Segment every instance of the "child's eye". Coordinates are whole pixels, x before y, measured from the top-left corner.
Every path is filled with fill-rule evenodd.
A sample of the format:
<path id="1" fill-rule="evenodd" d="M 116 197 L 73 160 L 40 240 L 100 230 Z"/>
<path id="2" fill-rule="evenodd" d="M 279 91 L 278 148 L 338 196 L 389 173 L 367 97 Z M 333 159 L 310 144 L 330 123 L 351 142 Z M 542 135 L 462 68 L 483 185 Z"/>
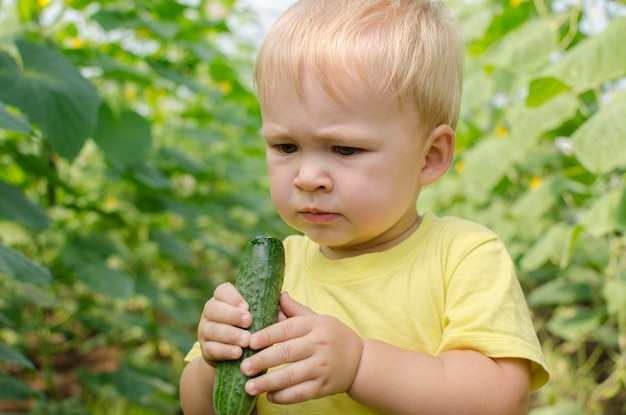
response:
<path id="1" fill-rule="evenodd" d="M 275 145 L 275 147 L 279 152 L 287 154 L 296 152 L 298 148 L 295 144 L 279 144 Z"/>
<path id="2" fill-rule="evenodd" d="M 338 154 L 342 156 L 350 156 L 355 154 L 359 152 L 359 149 L 352 147 L 339 146 L 335 146 L 333 150 Z"/>

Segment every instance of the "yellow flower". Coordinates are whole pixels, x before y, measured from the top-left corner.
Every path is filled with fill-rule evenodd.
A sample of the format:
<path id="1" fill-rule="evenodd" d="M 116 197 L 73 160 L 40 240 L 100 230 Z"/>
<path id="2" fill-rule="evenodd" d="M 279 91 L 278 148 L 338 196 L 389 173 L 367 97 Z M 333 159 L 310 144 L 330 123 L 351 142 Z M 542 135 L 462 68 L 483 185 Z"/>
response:
<path id="1" fill-rule="evenodd" d="M 45 8 L 46 7 L 50 4 L 51 0 L 38 0 L 38 4 L 41 8 Z"/>
<path id="2" fill-rule="evenodd" d="M 458 160 L 455 164 L 454 166 L 455 170 L 459 173 L 461 173 L 466 170 L 466 163 L 462 160 Z"/>
<path id="3" fill-rule="evenodd" d="M 510 0 L 511 5 L 515 8 L 520 6 L 521 4 L 524 0 Z"/>
<path id="4" fill-rule="evenodd" d="M 505 126 L 499 125 L 498 125 L 496 129 L 496 136 L 500 138 L 504 137 L 508 134 L 508 130 Z"/>
<path id="5" fill-rule="evenodd" d="M 82 48 L 80 47 L 84 46 L 84 42 L 81 38 L 77 37 L 73 37 L 71 43 L 71 47 L 75 49 Z"/>
<path id="6" fill-rule="evenodd" d="M 218 84 L 220 90 L 223 94 L 227 94 L 231 92 L 233 88 L 232 84 L 230 82 L 226 81 L 222 81 Z"/>
<path id="7" fill-rule="evenodd" d="M 538 177 L 533 177 L 530 182 L 530 189 L 533 190 L 537 190 L 542 184 L 542 178 Z"/>
<path id="8" fill-rule="evenodd" d="M 131 100 L 137 97 L 137 92 L 135 89 L 127 88 L 124 91 L 124 98 L 127 100 Z"/>
<path id="9" fill-rule="evenodd" d="M 118 205 L 118 199 L 113 196 L 107 196 L 104 201 L 104 209 L 107 210 L 111 210 L 115 209 Z"/>
<path id="10" fill-rule="evenodd" d="M 143 38 L 150 38 L 151 36 L 151 32 L 149 29 L 145 28 L 139 28 L 137 31 L 137 33 L 138 37 Z"/>

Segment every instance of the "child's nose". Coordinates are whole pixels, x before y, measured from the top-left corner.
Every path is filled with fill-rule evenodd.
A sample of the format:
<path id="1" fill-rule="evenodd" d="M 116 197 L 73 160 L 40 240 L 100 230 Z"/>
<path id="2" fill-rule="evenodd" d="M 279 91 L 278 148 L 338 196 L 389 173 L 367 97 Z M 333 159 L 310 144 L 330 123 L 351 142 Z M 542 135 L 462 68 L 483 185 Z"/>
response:
<path id="1" fill-rule="evenodd" d="M 305 191 L 311 192 L 319 190 L 328 192 L 332 190 L 333 184 L 330 176 L 327 170 L 321 161 L 313 157 L 302 157 L 298 172 L 293 181 L 294 185 L 298 188 Z"/>

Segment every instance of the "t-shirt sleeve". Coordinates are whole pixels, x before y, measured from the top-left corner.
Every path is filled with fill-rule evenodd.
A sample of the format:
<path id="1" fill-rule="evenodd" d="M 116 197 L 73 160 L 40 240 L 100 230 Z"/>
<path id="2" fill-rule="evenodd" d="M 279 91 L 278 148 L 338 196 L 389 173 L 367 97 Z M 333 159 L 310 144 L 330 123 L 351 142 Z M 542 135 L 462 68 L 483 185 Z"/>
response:
<path id="1" fill-rule="evenodd" d="M 457 239 L 451 246 L 445 265 L 446 285 L 443 335 L 439 353 L 448 350 L 469 349 L 478 351 L 492 358 L 523 358 L 531 361 L 531 389 L 536 390 L 548 381 L 549 376 L 546 363 L 533 325 L 524 295 L 516 275 L 512 261 L 503 244 L 495 235 L 485 230 L 470 238 Z"/>
<path id="2" fill-rule="evenodd" d="M 195 342 L 191 349 L 189 350 L 187 354 L 184 358 L 184 363 L 189 363 L 196 358 L 200 356 L 201 356 L 201 352 L 200 347 L 198 342 Z"/>

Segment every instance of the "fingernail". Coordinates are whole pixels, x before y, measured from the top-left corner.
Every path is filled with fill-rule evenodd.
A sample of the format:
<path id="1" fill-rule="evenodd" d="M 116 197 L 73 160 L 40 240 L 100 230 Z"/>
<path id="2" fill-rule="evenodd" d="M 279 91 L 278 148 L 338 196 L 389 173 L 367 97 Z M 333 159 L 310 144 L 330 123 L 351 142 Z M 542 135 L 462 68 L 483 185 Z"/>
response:
<path id="1" fill-rule="evenodd" d="M 248 304 L 245 302 L 243 302 L 239 304 L 238 307 L 244 310 L 248 310 L 249 308 Z"/>
<path id="2" fill-rule="evenodd" d="M 256 395 L 257 393 L 256 386 L 254 382 L 255 381 L 248 381 L 245 386 L 245 389 L 248 394 L 252 395 Z"/>
<path id="3" fill-rule="evenodd" d="M 242 315 L 241 319 L 241 323 L 243 327 L 247 327 L 251 324 L 252 316 L 248 313 L 246 313 Z"/>
<path id="4" fill-rule="evenodd" d="M 247 360 L 244 360 L 241 365 L 242 374 L 243 373 L 247 375 L 251 372 L 252 368 L 252 367 L 251 363 Z M 250 383 L 249 381 L 248 383 Z"/>

